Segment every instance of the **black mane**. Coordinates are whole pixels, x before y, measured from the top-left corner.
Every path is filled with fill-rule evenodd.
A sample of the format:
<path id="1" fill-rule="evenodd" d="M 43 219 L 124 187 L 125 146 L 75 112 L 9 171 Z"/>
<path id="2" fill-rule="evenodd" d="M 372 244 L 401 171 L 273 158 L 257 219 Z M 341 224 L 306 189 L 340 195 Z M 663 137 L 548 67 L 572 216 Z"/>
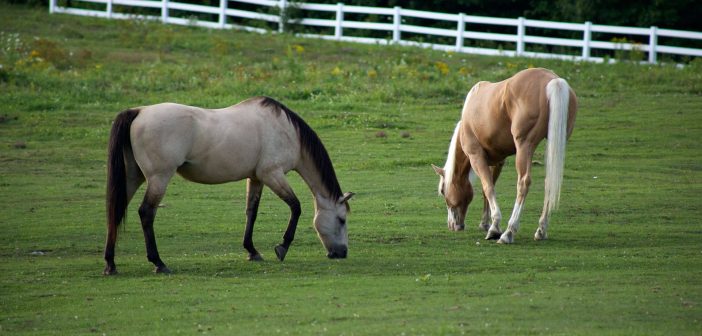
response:
<path id="1" fill-rule="evenodd" d="M 333 199 L 338 199 L 343 195 L 330 158 L 327 151 L 316 133 L 301 117 L 281 103 L 270 97 L 262 97 L 260 106 L 272 108 L 278 113 L 283 112 L 291 124 L 296 128 L 299 138 L 301 146 L 314 163 L 316 168 L 321 176 L 322 183 Z"/>

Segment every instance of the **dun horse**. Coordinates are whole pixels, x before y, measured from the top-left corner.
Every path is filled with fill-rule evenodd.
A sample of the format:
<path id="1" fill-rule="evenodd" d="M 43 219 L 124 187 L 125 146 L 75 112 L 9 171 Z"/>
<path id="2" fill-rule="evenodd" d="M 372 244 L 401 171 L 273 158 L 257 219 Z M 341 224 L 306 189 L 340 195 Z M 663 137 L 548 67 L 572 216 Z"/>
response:
<path id="1" fill-rule="evenodd" d="M 166 103 L 126 110 L 118 115 L 112 127 L 108 151 L 107 212 L 107 230 L 104 275 L 117 273 L 114 261 L 117 228 L 124 219 L 127 206 L 141 184 L 147 182 L 145 196 L 138 210 L 144 235 L 148 260 L 156 266 L 155 272 L 170 272 L 160 257 L 157 249 L 153 225 L 158 205 L 164 196 L 167 185 L 176 172 L 188 180 L 205 184 L 218 184 L 247 178 L 246 226 L 243 242 L 249 260 L 263 260 L 254 246 L 252 236 L 263 185 L 267 186 L 290 207 L 291 215 L 281 244 L 274 248 L 278 259 L 283 260 L 293 240 L 301 210 L 299 201 L 286 179 L 285 174 L 292 169 L 298 172 L 312 191 L 315 201 L 314 226 L 329 258 L 346 258 L 348 242 L 346 220 L 349 209 L 348 202 L 353 193 L 343 194 L 328 154 L 316 133 L 296 114 L 281 103 L 266 97 L 255 97 L 228 108 L 212 110 L 170 103 Z"/>
<path id="2" fill-rule="evenodd" d="M 472 185 L 476 172 L 481 181 L 484 200 L 483 216 L 479 227 L 487 232 L 486 239 L 499 239 L 497 243 L 512 243 L 520 225 L 519 220 L 531 181 L 532 157 L 537 146 L 543 139 L 547 138 L 545 158 L 546 173 L 544 206 L 534 238 L 538 240 L 547 239 L 547 228 L 551 212 L 558 206 L 563 173 L 566 141 L 573 129 L 577 107 L 576 95 L 565 80 L 547 69 L 529 69 L 520 72 L 508 79 L 497 83 L 479 82 L 468 93 L 463 107 L 461 119 L 456 126 L 450 143 L 447 160 L 443 168 L 432 166 L 440 177 L 439 192 L 445 199 L 448 211 L 448 225 L 450 230 L 462 230 L 468 205 L 473 197 Z M 500 230 L 501 213 L 496 200 L 494 187 L 506 158 L 516 153 L 516 168 L 518 176 L 516 201 L 505 232 Z"/>

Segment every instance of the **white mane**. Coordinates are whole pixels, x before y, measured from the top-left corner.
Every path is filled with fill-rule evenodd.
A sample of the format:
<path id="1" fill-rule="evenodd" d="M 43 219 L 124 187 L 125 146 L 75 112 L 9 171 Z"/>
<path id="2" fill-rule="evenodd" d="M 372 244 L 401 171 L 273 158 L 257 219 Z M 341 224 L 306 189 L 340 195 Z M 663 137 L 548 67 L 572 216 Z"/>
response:
<path id="1" fill-rule="evenodd" d="M 455 152 L 457 148 L 459 130 L 461 124 L 460 120 L 456 125 L 451 140 L 448 151 L 447 159 L 444 166 L 444 178 L 443 182 L 446 187 L 452 183 L 453 173 L 456 164 L 455 159 Z M 442 192 L 439 190 L 440 194 Z"/>
<path id="2" fill-rule="evenodd" d="M 456 150 L 458 139 L 459 129 L 461 124 L 460 120 L 456 125 L 450 144 L 448 152 L 447 160 L 444 166 L 444 185 L 448 186 L 452 183 L 453 175 L 453 171 L 455 168 L 456 163 L 454 154 Z M 478 91 L 481 82 L 475 84 L 468 93 L 466 97 L 462 111 L 463 112 L 468 104 L 469 100 L 474 93 Z M 473 185 L 477 177 L 475 173 L 472 168 L 469 170 L 469 174 L 468 179 Z M 441 185 L 438 187 L 441 188 Z"/>

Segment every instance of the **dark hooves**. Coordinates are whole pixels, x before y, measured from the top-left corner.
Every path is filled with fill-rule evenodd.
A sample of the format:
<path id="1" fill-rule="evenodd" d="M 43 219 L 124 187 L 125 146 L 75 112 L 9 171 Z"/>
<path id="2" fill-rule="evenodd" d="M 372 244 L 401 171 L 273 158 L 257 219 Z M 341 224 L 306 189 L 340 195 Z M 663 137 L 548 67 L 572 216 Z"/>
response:
<path id="1" fill-rule="evenodd" d="M 287 253 L 287 248 L 281 245 L 277 245 L 275 248 L 275 252 L 277 257 L 280 261 L 283 261 Z"/>
<path id="2" fill-rule="evenodd" d="M 264 260 L 260 254 L 256 253 L 255 255 L 249 255 L 249 257 L 247 259 L 250 261 L 262 261 Z"/>
<path id="3" fill-rule="evenodd" d="M 103 270 L 103 275 L 108 276 L 114 275 L 118 274 L 117 270 L 114 268 L 105 268 L 104 272 Z"/>
<path id="4" fill-rule="evenodd" d="M 154 273 L 170 274 L 172 273 L 170 269 L 164 265 L 165 266 L 157 266 L 154 271 Z"/>
<path id="5" fill-rule="evenodd" d="M 486 235 L 485 240 L 496 240 L 500 239 L 502 233 L 501 232 L 491 231 L 492 232 L 488 232 L 487 237 Z"/>

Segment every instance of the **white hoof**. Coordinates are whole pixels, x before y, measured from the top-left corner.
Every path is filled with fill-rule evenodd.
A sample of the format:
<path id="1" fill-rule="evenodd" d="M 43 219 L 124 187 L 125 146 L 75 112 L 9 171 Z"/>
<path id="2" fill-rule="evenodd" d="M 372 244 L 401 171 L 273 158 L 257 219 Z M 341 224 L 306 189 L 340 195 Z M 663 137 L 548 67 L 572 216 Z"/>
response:
<path id="1" fill-rule="evenodd" d="M 538 229 L 537 229 L 534 236 L 534 240 L 538 241 L 541 240 L 546 240 L 547 238 L 547 233 L 540 228 Z"/>
<path id="2" fill-rule="evenodd" d="M 507 231 L 503 233 L 500 238 L 497 242 L 499 244 L 512 244 L 513 242 L 513 232 L 511 231 Z"/>

